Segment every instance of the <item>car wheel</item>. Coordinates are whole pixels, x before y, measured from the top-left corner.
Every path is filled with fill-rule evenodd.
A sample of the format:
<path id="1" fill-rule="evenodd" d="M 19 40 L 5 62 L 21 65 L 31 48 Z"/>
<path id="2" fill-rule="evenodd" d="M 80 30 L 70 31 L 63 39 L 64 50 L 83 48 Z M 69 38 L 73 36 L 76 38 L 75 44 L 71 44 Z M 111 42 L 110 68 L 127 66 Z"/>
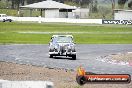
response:
<path id="1" fill-rule="evenodd" d="M 9 20 L 9 22 L 12 22 L 12 20 Z"/>
<path id="2" fill-rule="evenodd" d="M 5 22 L 5 19 L 3 19 L 3 22 Z"/>
<path id="3" fill-rule="evenodd" d="M 76 55 L 72 55 L 72 60 L 76 60 Z"/>
<path id="4" fill-rule="evenodd" d="M 50 55 L 50 58 L 53 58 L 53 55 Z"/>
<path id="5" fill-rule="evenodd" d="M 77 75 L 76 80 L 79 85 L 84 85 L 86 82 L 86 78 L 83 76 L 78 76 Z"/>

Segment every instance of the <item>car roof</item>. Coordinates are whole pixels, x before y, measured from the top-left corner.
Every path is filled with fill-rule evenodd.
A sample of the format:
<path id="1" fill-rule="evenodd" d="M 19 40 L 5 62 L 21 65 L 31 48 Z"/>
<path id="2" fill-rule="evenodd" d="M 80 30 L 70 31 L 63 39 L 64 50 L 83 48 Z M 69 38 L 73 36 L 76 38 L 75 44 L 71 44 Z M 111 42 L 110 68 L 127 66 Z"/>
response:
<path id="1" fill-rule="evenodd" d="M 72 37 L 73 39 L 73 36 L 71 35 L 54 35 L 51 37 Z"/>

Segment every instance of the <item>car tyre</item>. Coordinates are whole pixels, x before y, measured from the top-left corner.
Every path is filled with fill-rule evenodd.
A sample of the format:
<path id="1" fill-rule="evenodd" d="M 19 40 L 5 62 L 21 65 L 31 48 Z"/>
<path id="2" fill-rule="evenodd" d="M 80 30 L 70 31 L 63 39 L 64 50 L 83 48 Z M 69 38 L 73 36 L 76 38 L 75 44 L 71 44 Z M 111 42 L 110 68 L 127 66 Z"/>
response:
<path id="1" fill-rule="evenodd" d="M 5 22 L 5 19 L 3 19 L 3 22 Z"/>
<path id="2" fill-rule="evenodd" d="M 76 80 L 79 85 L 84 85 L 86 82 L 86 78 L 83 76 L 78 76 L 77 75 Z"/>
<path id="3" fill-rule="evenodd" d="M 10 22 L 12 22 L 11 18 L 9 21 Z"/>
<path id="4" fill-rule="evenodd" d="M 50 55 L 50 58 L 53 58 L 53 55 Z"/>
<path id="5" fill-rule="evenodd" d="M 76 60 L 76 55 L 72 55 L 72 60 Z"/>

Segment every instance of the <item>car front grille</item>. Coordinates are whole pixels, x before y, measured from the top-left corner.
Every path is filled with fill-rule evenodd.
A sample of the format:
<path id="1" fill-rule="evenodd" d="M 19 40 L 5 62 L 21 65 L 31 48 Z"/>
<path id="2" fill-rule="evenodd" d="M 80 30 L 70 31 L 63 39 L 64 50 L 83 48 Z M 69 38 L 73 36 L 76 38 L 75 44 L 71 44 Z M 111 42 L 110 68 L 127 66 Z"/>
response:
<path id="1" fill-rule="evenodd" d="M 63 55 L 64 52 L 66 52 L 65 47 L 66 46 L 60 46 L 60 51 Z"/>

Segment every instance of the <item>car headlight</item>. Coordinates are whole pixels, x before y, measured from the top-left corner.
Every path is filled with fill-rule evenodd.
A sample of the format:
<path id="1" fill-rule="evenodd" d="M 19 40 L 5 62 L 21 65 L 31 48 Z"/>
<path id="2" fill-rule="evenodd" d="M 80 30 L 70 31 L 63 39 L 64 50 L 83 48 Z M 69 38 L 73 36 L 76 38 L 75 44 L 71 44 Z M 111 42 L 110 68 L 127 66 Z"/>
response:
<path id="1" fill-rule="evenodd" d="M 54 49 L 58 49 L 59 48 L 59 44 L 54 44 Z"/>
<path id="2" fill-rule="evenodd" d="M 58 45 L 55 45 L 54 48 L 57 49 L 58 49 Z"/>
<path id="3" fill-rule="evenodd" d="M 75 52 L 75 46 L 73 45 L 69 45 L 68 47 L 67 45 L 68 52 L 73 51 L 71 52 Z"/>
<path id="4" fill-rule="evenodd" d="M 55 47 L 54 46 L 53 44 L 50 44 L 50 47 L 51 49 Z"/>
<path id="5" fill-rule="evenodd" d="M 75 51 L 75 46 L 71 46 L 71 49 L 74 53 Z"/>
<path id="6" fill-rule="evenodd" d="M 54 46 L 52 45 L 50 45 L 49 50 L 52 51 L 54 50 Z"/>
<path id="7" fill-rule="evenodd" d="M 67 46 L 68 50 L 71 49 L 71 46 Z"/>

